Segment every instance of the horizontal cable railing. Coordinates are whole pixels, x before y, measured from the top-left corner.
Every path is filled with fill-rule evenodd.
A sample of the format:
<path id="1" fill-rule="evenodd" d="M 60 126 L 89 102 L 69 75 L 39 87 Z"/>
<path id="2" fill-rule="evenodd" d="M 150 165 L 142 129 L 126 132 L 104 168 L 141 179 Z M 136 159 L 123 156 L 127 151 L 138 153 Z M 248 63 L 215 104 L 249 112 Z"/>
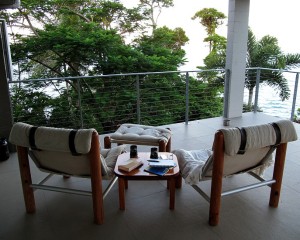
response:
<path id="1" fill-rule="evenodd" d="M 298 84 L 299 72 L 295 71 L 284 70 L 264 68 L 250 68 L 246 70 L 245 79 L 245 83 L 244 100 L 245 106 L 247 106 L 249 111 L 250 102 L 251 102 L 252 106 L 250 110 L 257 111 L 261 111 L 267 114 L 293 120 L 297 119 L 299 104 L 299 96 L 297 96 L 298 88 Z"/>
<path id="2" fill-rule="evenodd" d="M 95 76 L 37 79 L 9 82 L 14 121 L 21 121 L 36 125 L 75 128 L 95 128 L 102 133 L 113 132 L 121 123 L 134 123 L 157 126 L 169 124 L 222 116 L 223 112 L 223 104 L 225 71 L 221 69 L 211 69 L 213 70 L 182 71 L 118 74 Z M 264 85 L 269 84 L 281 74 L 290 74 L 292 79 L 289 91 L 290 99 L 294 99 L 289 107 L 290 116 L 294 116 L 296 108 L 297 99 L 292 97 L 297 93 L 295 86 L 297 72 L 258 68 L 247 69 L 245 76 L 245 88 L 244 99 L 245 111 L 264 111 L 264 107 L 269 105 L 259 92 Z M 260 106 L 263 101 L 264 106 Z"/>

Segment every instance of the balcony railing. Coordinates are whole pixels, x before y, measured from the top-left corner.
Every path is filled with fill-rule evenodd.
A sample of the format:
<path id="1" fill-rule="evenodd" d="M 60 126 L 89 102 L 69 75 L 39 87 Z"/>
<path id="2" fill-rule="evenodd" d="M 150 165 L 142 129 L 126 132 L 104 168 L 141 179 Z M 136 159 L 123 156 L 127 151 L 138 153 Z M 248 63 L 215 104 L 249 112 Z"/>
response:
<path id="1" fill-rule="evenodd" d="M 202 119 L 221 116 L 223 112 L 223 102 L 225 71 L 221 68 L 212 70 L 157 72 L 118 74 L 95 76 L 37 79 L 10 82 L 10 90 L 12 102 L 14 121 L 23 121 L 31 124 L 75 128 L 95 128 L 102 133 L 114 131 L 121 123 L 136 123 L 156 126 Z M 252 68 L 246 70 L 245 79 L 245 84 L 248 88 L 253 87 L 253 98 L 247 110 L 256 111 L 264 111 L 269 109 L 272 99 L 267 99 L 265 93 L 261 94 L 266 84 L 266 80 L 277 80 L 281 76 L 285 77 L 288 81 L 290 97 L 285 103 L 287 107 L 283 107 L 282 111 L 288 111 L 286 118 L 294 118 L 297 107 L 297 95 L 299 72 L 283 71 L 274 69 Z M 245 86 L 244 101 L 248 103 L 249 91 Z M 271 88 L 268 93 L 277 91 Z M 278 96 L 276 101 L 281 102 Z M 275 104 L 274 108 L 279 107 Z"/>

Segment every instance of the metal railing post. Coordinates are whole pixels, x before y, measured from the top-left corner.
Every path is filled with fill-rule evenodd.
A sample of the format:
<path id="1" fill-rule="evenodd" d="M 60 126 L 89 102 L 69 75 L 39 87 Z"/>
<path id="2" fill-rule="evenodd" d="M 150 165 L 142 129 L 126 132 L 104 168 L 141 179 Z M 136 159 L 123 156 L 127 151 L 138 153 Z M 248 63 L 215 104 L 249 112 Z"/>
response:
<path id="1" fill-rule="evenodd" d="M 185 124 L 188 125 L 189 119 L 189 72 L 186 72 L 186 95 L 185 93 L 186 101 L 185 117 Z"/>
<path id="2" fill-rule="evenodd" d="M 299 77 L 299 73 L 297 73 L 296 76 L 294 90 L 293 98 L 292 107 L 291 113 L 290 120 L 293 121 L 295 112 L 295 108 L 297 96 L 298 86 Z"/>
<path id="3" fill-rule="evenodd" d="M 80 83 L 80 79 L 77 80 L 78 96 L 78 103 L 80 114 L 80 118 L 81 128 L 83 128 L 83 118 L 82 109 L 81 98 Z"/>
<path id="4" fill-rule="evenodd" d="M 140 86 L 139 79 L 139 75 L 136 75 L 136 83 L 137 99 L 137 121 L 139 125 L 141 121 L 140 101 Z"/>
<path id="5" fill-rule="evenodd" d="M 254 112 L 256 113 L 258 109 L 258 102 L 259 90 L 260 80 L 261 70 L 262 69 L 258 68 L 256 74 L 256 88 L 255 92 L 254 107 Z"/>

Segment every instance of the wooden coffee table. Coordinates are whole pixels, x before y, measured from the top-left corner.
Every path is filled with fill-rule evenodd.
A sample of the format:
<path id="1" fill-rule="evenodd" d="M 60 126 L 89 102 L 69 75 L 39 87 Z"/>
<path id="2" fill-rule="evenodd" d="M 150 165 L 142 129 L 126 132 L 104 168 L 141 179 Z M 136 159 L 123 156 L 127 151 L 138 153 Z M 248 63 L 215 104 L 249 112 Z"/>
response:
<path id="1" fill-rule="evenodd" d="M 170 199 L 169 208 L 173 210 L 175 205 L 175 187 L 180 188 L 182 179 L 179 171 L 178 163 L 177 158 L 174 154 L 167 152 L 159 152 L 159 157 L 161 154 L 168 155 L 173 155 L 173 159 L 177 166 L 169 170 L 164 176 L 160 176 L 149 173 L 144 171 L 145 168 L 148 167 L 148 163 L 147 159 L 151 156 L 149 152 L 138 152 L 138 158 L 144 162 L 142 166 L 129 172 L 122 171 L 118 170 L 118 165 L 123 164 L 129 159 L 129 152 L 119 155 L 114 171 L 118 177 L 119 193 L 119 206 L 121 210 L 125 210 L 125 191 L 128 187 L 128 180 L 167 180 L 168 188 L 170 192 Z"/>

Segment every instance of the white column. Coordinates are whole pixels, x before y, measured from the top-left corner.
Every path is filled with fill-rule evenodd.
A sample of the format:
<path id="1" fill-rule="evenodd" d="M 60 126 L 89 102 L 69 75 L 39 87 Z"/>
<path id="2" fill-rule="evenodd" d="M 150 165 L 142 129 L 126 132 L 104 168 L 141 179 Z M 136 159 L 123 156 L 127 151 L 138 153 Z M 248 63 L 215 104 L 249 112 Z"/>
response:
<path id="1" fill-rule="evenodd" d="M 228 23 L 227 42 L 226 59 L 226 63 L 225 67 L 226 71 L 225 87 L 224 104 L 224 118 L 230 118 L 242 116 L 243 98 L 244 86 L 245 78 L 246 56 L 247 50 L 248 28 L 249 10 L 250 4 L 250 0 L 229 0 Z"/>

